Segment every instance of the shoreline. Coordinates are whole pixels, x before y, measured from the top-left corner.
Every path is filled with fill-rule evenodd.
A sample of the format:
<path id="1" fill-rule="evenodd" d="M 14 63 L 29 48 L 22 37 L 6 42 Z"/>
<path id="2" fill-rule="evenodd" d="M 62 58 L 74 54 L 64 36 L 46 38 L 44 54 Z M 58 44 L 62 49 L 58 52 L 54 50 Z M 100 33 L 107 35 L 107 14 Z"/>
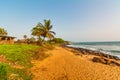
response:
<path id="1" fill-rule="evenodd" d="M 65 45 L 61 47 L 64 47 L 71 48 L 78 51 L 83 54 L 90 55 L 94 55 L 108 58 L 118 60 L 120 60 L 120 58 L 117 56 L 116 56 L 109 54 L 104 53 L 100 51 L 97 51 L 83 48 L 75 47 L 73 47 Z M 78 55 L 79 55 L 79 54 L 78 53 Z"/>
<path id="2" fill-rule="evenodd" d="M 73 49 L 69 51 L 73 52 L 75 55 L 81 56 L 85 55 L 83 56 L 87 55 L 88 56 L 93 55 L 94 57 L 92 59 L 93 62 L 98 62 L 103 64 L 112 65 L 120 66 L 120 58 L 119 57 L 108 54 L 103 53 L 103 52 L 91 50 L 82 48 L 71 47 L 66 45 L 65 45 L 61 47 L 66 48 Z"/>
<path id="3" fill-rule="evenodd" d="M 48 54 L 52 54 L 51 56 L 47 58 L 42 61 L 33 61 L 34 66 L 31 69 L 32 72 L 35 76 L 33 80 L 120 80 L 119 73 L 120 75 L 120 67 L 115 65 L 109 65 L 93 62 L 93 57 L 97 57 L 97 58 L 100 56 L 90 55 L 85 55 L 81 53 L 81 55 L 80 56 L 80 52 L 72 48 L 70 48 L 63 46 L 58 46 L 53 49 L 54 50 L 49 50 L 45 53 Z M 117 61 L 120 63 L 120 61 L 118 60 L 114 60 Z M 76 55 L 79 54 L 78 56 Z"/>
<path id="4" fill-rule="evenodd" d="M 74 43 L 68 44 L 68 46 L 79 48 L 87 49 L 95 51 L 99 51 L 105 54 L 110 54 L 108 55 L 116 56 L 120 58 L 120 52 L 119 47 L 120 43 L 116 42 L 78 42 Z"/>

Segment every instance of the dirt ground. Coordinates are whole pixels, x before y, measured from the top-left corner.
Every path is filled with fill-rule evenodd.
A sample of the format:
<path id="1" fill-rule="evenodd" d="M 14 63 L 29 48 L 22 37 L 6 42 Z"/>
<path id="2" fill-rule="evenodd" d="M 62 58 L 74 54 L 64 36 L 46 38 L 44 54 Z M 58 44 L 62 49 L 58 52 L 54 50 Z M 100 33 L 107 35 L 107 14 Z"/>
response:
<path id="1" fill-rule="evenodd" d="M 33 80 L 120 80 L 120 67 L 116 66 L 112 66 L 99 63 L 95 63 L 90 60 L 90 56 L 77 56 L 73 54 L 75 53 L 72 53 L 72 52 L 61 47 L 57 47 L 53 50 L 51 50 L 46 53 L 51 54 L 52 54 L 51 56 L 41 61 L 37 61 L 37 60 L 32 61 L 32 62 L 34 65 L 31 69 L 32 73 L 35 75 Z"/>

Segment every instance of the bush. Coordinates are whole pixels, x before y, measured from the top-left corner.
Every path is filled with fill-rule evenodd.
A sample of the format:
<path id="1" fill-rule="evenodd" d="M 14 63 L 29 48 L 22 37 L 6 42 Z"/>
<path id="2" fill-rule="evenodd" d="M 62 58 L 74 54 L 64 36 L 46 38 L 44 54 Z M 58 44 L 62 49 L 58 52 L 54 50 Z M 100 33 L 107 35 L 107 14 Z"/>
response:
<path id="1" fill-rule="evenodd" d="M 55 39 L 51 40 L 52 42 L 59 43 L 64 43 L 65 41 L 61 38 L 53 38 Z"/>
<path id="2" fill-rule="evenodd" d="M 40 48 L 32 50 L 30 51 L 34 54 L 32 54 L 33 59 L 38 60 L 42 60 L 49 56 L 50 56 L 50 54 L 46 54 L 45 51 L 47 51 L 47 50 L 52 48 L 48 47 L 50 48 L 46 47 L 41 47 L 43 48 Z"/>
<path id="3" fill-rule="evenodd" d="M 32 80 L 33 78 L 33 74 L 32 76 L 31 72 L 27 71 L 29 70 L 25 68 L 23 69 L 13 69 L 14 71 L 13 70 L 14 74 L 10 75 L 9 80 L 11 78 L 13 80 L 19 80 L 17 79 L 24 80 Z"/>

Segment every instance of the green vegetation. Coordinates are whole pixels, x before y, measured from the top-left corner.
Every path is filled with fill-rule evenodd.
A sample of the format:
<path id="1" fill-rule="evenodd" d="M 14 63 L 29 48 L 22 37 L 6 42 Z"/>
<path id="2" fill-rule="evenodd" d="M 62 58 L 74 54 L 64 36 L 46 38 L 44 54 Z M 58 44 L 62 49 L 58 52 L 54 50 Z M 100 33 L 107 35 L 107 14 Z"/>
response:
<path id="1" fill-rule="evenodd" d="M 52 54 L 46 54 L 44 53 L 48 50 L 50 50 L 54 49 L 54 45 L 48 44 L 45 45 L 40 48 L 38 48 L 32 51 L 33 53 L 33 57 L 32 55 L 33 59 L 42 60 L 51 55 Z"/>
<path id="2" fill-rule="evenodd" d="M 55 38 L 46 42 L 50 43 L 48 44 L 55 45 L 62 46 L 70 44 L 70 42 L 68 41 L 66 41 L 61 38 Z"/>
<path id="3" fill-rule="evenodd" d="M 44 25 L 41 23 L 39 23 L 36 25 L 37 26 L 32 29 L 32 33 L 30 33 L 34 36 L 37 36 L 38 38 L 38 43 L 41 45 L 44 43 L 46 38 L 49 39 L 53 39 L 55 34 L 57 34 L 53 31 L 51 31 L 51 30 L 53 26 L 51 25 L 51 21 L 49 20 L 44 20 Z"/>
<path id="4" fill-rule="evenodd" d="M 50 30 L 54 27 L 51 25 L 51 21 L 49 20 L 44 20 L 44 24 L 43 24 L 39 22 L 36 26 L 32 28 L 31 33 L 32 37 L 30 38 L 26 37 L 28 36 L 26 35 L 23 36 L 24 39 L 16 41 L 16 43 L 20 43 L 31 44 L 43 46 L 47 44 L 55 45 L 53 44 L 62 45 L 69 44 L 69 42 L 67 41 L 65 41 L 61 38 L 55 38 L 54 35 L 57 34 L 53 31 Z"/>
<path id="5" fill-rule="evenodd" d="M 0 35 L 7 35 L 8 34 L 6 30 L 4 28 L 0 28 Z"/>
<path id="6" fill-rule="evenodd" d="M 31 53 L 27 50 L 32 50 L 40 47 L 38 46 L 36 46 L 23 44 L 19 45 L 21 44 L 17 44 L 13 45 L 0 45 L 0 54 L 6 55 L 5 56 L 8 60 L 14 62 L 12 63 L 16 63 L 24 66 L 28 66 L 31 64 L 30 60 L 31 62 L 31 57 L 32 53 Z"/>
<path id="7" fill-rule="evenodd" d="M 49 49 L 53 49 L 54 47 L 48 44 L 49 45 L 45 45 L 41 47 L 41 46 L 30 45 L 26 44 L 16 44 L 12 45 L 0 45 L 0 55 L 4 55 L 5 57 L 8 61 L 6 63 L 2 62 L 0 64 L 0 80 L 32 80 L 33 76 L 29 70 L 30 66 L 31 68 L 32 66 L 31 60 L 33 59 L 38 60 L 42 60 L 47 57 L 51 55 L 49 54 L 45 54 L 45 50 L 46 51 Z M 17 65 L 19 67 L 19 66 L 23 68 L 18 68 L 17 67 L 15 68 L 12 66 Z M 13 63 L 12 65 L 10 64 Z"/>
<path id="8" fill-rule="evenodd" d="M 27 69 L 21 69 L 13 68 L 9 65 L 4 63 L 0 63 L 0 80 L 32 80 L 33 75 L 31 73 L 27 71 L 25 70 Z"/>
<path id="9" fill-rule="evenodd" d="M 32 64 L 31 61 L 34 60 L 42 60 L 51 55 L 52 54 L 46 54 L 44 53 L 48 50 L 50 50 L 54 49 L 54 46 L 59 44 L 63 44 L 66 42 L 63 39 L 59 38 L 55 38 L 54 35 L 57 34 L 53 31 L 51 31 L 51 30 L 53 26 L 51 25 L 51 21 L 49 20 L 44 20 L 44 26 L 42 23 L 38 23 L 32 30 L 32 33 L 30 33 L 34 36 L 30 38 L 28 38 L 27 35 L 25 35 L 23 37 L 24 39 L 16 41 L 16 43 L 20 43 L 21 44 L 16 44 L 12 45 L 8 44 L 4 45 L 0 45 L 0 59 L 2 59 L 2 57 L 4 57 L 3 59 L 7 60 L 5 61 L 7 62 L 1 61 L 0 64 L 0 80 L 32 80 L 33 76 L 29 70 L 31 66 L 32 68 Z M 5 30 L 3 29 L 5 28 L 0 28 L 0 35 L 7 35 L 7 31 Z M 21 68 L 15 68 L 14 66 L 23 67 Z M 33 37 L 36 36 L 37 38 Z M 31 44 L 33 45 L 30 45 Z"/>
<path id="10" fill-rule="evenodd" d="M 65 42 L 62 38 L 55 38 L 51 40 L 50 41 L 50 42 L 59 43 L 61 44 Z"/>
<path id="11" fill-rule="evenodd" d="M 7 69 L 5 68 L 9 65 L 3 64 L 0 63 L 0 79 L 5 79 L 6 80 L 7 76 Z"/>

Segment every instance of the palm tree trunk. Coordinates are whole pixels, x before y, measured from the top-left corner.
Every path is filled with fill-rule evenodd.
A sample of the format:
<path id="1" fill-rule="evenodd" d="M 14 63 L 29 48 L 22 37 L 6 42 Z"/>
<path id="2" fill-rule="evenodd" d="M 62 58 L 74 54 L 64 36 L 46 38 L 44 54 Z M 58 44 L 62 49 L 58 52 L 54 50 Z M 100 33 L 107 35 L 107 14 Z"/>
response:
<path id="1" fill-rule="evenodd" d="M 41 44 L 42 46 L 45 40 L 45 37 L 44 36 L 41 42 Z"/>
<path id="2" fill-rule="evenodd" d="M 42 46 L 42 40 L 40 36 L 38 36 L 38 43 L 37 44 L 41 46 Z"/>

